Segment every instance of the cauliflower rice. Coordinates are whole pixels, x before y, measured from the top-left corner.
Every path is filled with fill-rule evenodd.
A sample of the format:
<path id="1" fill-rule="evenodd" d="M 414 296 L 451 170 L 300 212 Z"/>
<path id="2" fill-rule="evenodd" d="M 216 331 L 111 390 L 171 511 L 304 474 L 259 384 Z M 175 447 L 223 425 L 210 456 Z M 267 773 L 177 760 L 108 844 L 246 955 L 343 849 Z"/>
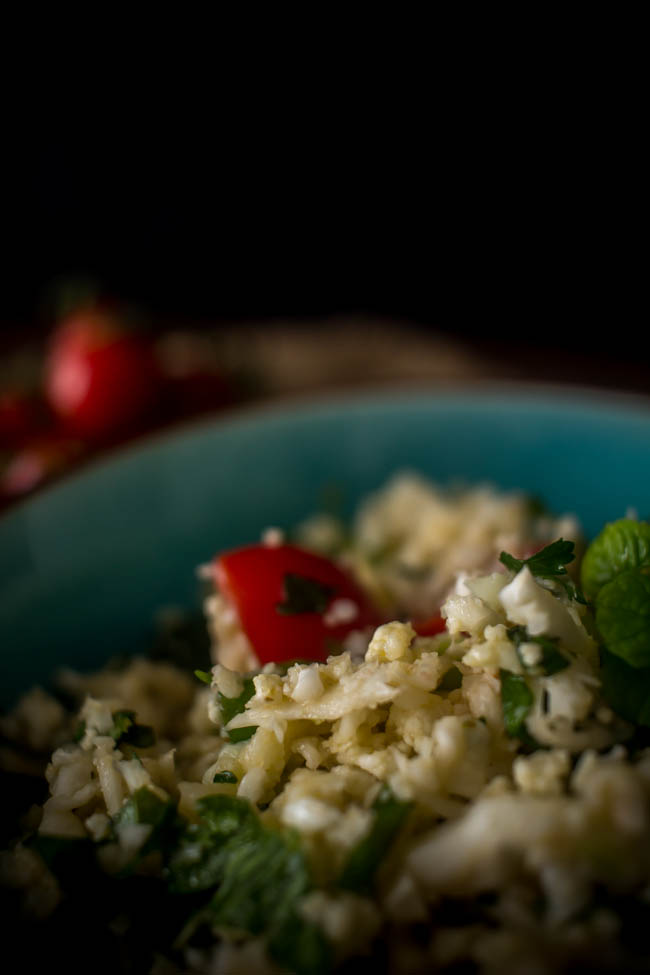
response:
<path id="1" fill-rule="evenodd" d="M 650 751 L 637 746 L 632 725 L 617 716 L 602 696 L 599 653 L 588 608 L 564 584 L 536 576 L 526 564 L 514 573 L 498 561 L 502 550 L 521 560 L 559 537 L 581 542 L 576 518 L 537 514 L 526 497 L 485 488 L 443 490 L 412 474 L 398 476 L 362 504 L 350 532 L 332 516 L 318 515 L 296 528 L 299 544 L 343 564 L 381 609 L 384 621 L 371 632 L 351 631 L 341 651 L 322 662 L 261 665 L 224 593 L 210 592 L 205 607 L 213 653 L 209 686 L 169 664 L 141 659 L 91 676 L 63 672 L 59 684 L 81 705 L 75 717 L 40 687 L 28 693 L 1 723 L 6 743 L 0 755 L 5 772 L 38 773 L 38 755 L 51 751 L 45 773 L 50 794 L 23 817 L 21 839 L 0 855 L 2 881 L 29 916 L 51 924 L 74 899 L 42 840 L 81 841 L 93 851 L 93 868 L 116 883 L 177 884 L 212 856 L 199 801 L 222 796 L 209 809 L 237 810 L 248 836 L 282 860 L 282 880 L 274 880 L 272 853 L 265 853 L 256 873 L 278 887 L 269 897 L 281 901 L 297 875 L 288 864 L 300 861 L 301 888 L 291 902 L 287 924 L 310 950 L 292 947 L 264 919 L 248 925 L 204 912 L 207 899 L 225 897 L 211 887 L 187 910 L 183 930 L 171 930 L 132 971 L 207 973 L 317 972 L 370 969 L 374 972 L 470 972 L 647 971 L 650 950 L 629 919 L 650 917 Z M 120 938 L 141 921 L 116 900 L 114 915 L 99 919 Z M 419 635 L 412 624 L 439 609 L 446 627 L 435 635 Z M 180 852 L 164 853 L 162 836 L 173 814 Z M 167 816 L 153 822 L 137 814 L 143 795 Z M 103 970 L 100 957 L 76 962 L 70 954 L 68 970 Z M 222 703 L 243 697 L 246 702 L 229 718 Z M 277 528 L 265 536 L 267 546 L 282 543 Z M 85 897 L 92 900 L 94 888 L 84 873 Z M 135 735 L 150 725 L 156 740 Z M 351 609 L 332 605 L 337 621 Z M 524 693 L 525 721 L 515 722 Z"/>

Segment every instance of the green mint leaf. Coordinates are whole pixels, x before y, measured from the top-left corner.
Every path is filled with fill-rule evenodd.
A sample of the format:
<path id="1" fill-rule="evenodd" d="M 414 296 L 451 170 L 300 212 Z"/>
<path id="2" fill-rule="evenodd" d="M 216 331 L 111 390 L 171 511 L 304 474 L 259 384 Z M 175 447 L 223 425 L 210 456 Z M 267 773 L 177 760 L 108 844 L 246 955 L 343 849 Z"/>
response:
<path id="1" fill-rule="evenodd" d="M 601 676 L 603 697 L 615 712 L 627 720 L 640 725 L 650 726 L 650 667 L 642 668 L 632 667 L 619 657 L 604 648 L 601 652 Z"/>
<path id="2" fill-rule="evenodd" d="M 551 676 L 570 666 L 570 661 L 557 647 L 557 639 L 543 636 L 530 637 L 525 627 L 517 626 L 508 629 L 507 634 L 510 640 L 514 643 L 518 658 L 524 669 L 535 675 Z M 539 663 L 534 666 L 529 666 L 524 659 L 520 649 L 523 643 L 534 643 L 540 646 L 542 655 Z"/>
<path id="3" fill-rule="evenodd" d="M 244 712 L 246 703 L 254 696 L 255 692 L 253 678 L 245 678 L 242 693 L 237 698 L 228 698 L 218 691 L 218 700 L 221 712 L 222 724 L 226 725 L 237 715 Z M 256 732 L 256 726 L 247 726 L 242 728 L 238 728 L 227 732 L 229 740 L 234 743 L 248 740 Z"/>
<path id="4" fill-rule="evenodd" d="M 285 573 L 284 578 L 284 602 L 276 604 L 276 611 L 283 615 L 294 615 L 306 613 L 322 613 L 326 610 L 335 589 L 316 580 L 292 573 Z"/>
<path id="5" fill-rule="evenodd" d="M 574 542 L 560 538 L 528 558 L 523 560 L 517 559 L 504 551 L 500 553 L 500 562 L 515 573 L 519 572 L 524 566 L 528 566 L 531 573 L 535 576 L 546 578 L 554 578 L 567 575 L 566 565 L 575 559 Z"/>
<path id="6" fill-rule="evenodd" d="M 236 776 L 231 772 L 226 770 L 216 773 L 213 778 L 213 784 L 236 784 L 238 780 Z"/>
<path id="7" fill-rule="evenodd" d="M 369 832 L 351 851 L 339 880 L 339 886 L 345 889 L 362 893 L 371 892 L 377 869 L 405 821 L 412 807 L 412 803 L 398 800 L 387 786 L 383 787 L 373 805 L 374 819 Z"/>
<path id="8" fill-rule="evenodd" d="M 437 688 L 438 691 L 451 691 L 460 688 L 462 684 L 462 673 L 457 667 L 452 666 L 445 674 L 442 680 L 439 684 Z"/>
<path id="9" fill-rule="evenodd" d="M 608 650 L 613 654 L 621 658 L 634 668 L 650 667 L 650 576 L 641 569 L 628 569 L 621 572 L 601 587 L 596 598 L 596 626 Z"/>
<path id="10" fill-rule="evenodd" d="M 581 579 L 583 590 L 588 598 L 594 600 L 602 588 L 621 572 L 632 569 L 643 569 L 650 570 L 650 523 L 622 519 L 607 525 L 588 548 L 583 559 L 581 569 Z"/>
<path id="11" fill-rule="evenodd" d="M 211 685 L 212 681 L 212 674 L 203 670 L 195 669 L 194 674 L 199 680 L 208 685 Z"/>
<path id="12" fill-rule="evenodd" d="M 527 734 L 526 719 L 534 703 L 534 696 L 523 676 L 516 675 L 509 671 L 501 669 L 499 673 L 501 681 L 501 690 L 502 710 L 505 729 L 508 736 L 521 738 L 523 733 Z"/>

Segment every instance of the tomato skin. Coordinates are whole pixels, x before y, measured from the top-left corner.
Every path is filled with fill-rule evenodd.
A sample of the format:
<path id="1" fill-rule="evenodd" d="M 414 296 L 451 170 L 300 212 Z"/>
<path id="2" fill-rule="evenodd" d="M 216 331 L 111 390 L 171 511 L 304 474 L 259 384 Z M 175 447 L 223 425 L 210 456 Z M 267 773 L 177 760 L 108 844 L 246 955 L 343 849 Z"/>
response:
<path id="1" fill-rule="evenodd" d="M 425 620 L 412 622 L 413 629 L 420 636 L 433 636 L 445 631 L 446 623 L 445 619 L 437 614 Z"/>
<path id="2" fill-rule="evenodd" d="M 360 588 L 343 570 L 328 559 L 292 545 L 277 546 L 253 545 L 219 555 L 213 563 L 215 583 L 226 598 L 236 609 L 242 626 L 261 664 L 295 659 L 326 660 L 332 651 L 332 645 L 343 640 L 351 631 L 377 625 L 379 615 Z M 284 576 L 294 574 L 333 588 L 325 613 L 303 612 L 288 615 L 278 612 L 277 606 L 285 602 Z M 328 625 L 326 618 L 332 603 L 341 599 L 350 600 L 358 609 L 353 619 Z"/>
<path id="3" fill-rule="evenodd" d="M 45 386 L 49 403 L 71 433 L 92 440 L 106 440 L 147 416 L 156 399 L 159 381 L 157 365 L 151 347 L 136 335 L 124 330 L 117 317 L 102 309 L 78 310 L 55 331 L 46 367 Z"/>

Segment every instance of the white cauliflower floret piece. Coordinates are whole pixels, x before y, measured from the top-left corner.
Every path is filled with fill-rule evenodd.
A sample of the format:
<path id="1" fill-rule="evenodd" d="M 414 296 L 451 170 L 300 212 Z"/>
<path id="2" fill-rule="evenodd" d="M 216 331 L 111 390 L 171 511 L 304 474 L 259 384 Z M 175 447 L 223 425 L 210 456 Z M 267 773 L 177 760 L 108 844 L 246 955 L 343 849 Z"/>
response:
<path id="1" fill-rule="evenodd" d="M 410 622 L 402 623 L 396 621 L 381 625 L 376 629 L 366 653 L 365 661 L 373 661 L 382 662 L 405 659 L 411 660 L 410 644 L 417 635 Z"/>
<path id="2" fill-rule="evenodd" d="M 530 636 L 539 636 L 558 637 L 570 651 L 592 658 L 593 654 L 594 642 L 584 628 L 570 611 L 568 606 L 537 582 L 527 566 L 524 566 L 511 582 L 501 590 L 499 598 L 509 620 L 518 625 L 525 626 Z"/>
<path id="3" fill-rule="evenodd" d="M 508 637 L 505 625 L 500 623 L 493 626 L 486 626 L 482 641 L 473 644 L 462 659 L 462 663 L 477 670 L 486 670 L 496 675 L 500 669 L 505 669 L 515 673 L 521 673 L 521 666 L 514 646 Z"/>
<path id="4" fill-rule="evenodd" d="M 481 634 L 488 625 L 498 624 L 503 619 L 480 598 L 474 595 L 463 596 L 451 595 L 441 607 L 441 616 L 447 620 L 447 630 L 452 635 L 462 632 L 467 632 L 471 634 Z"/>
<path id="5" fill-rule="evenodd" d="M 553 749 L 549 751 L 539 751 L 527 757 L 523 756 L 517 757 L 513 765 L 513 777 L 519 789 L 523 792 L 535 795 L 561 795 L 564 787 L 564 781 L 570 770 L 570 759 L 569 752 L 564 749 Z"/>
<path id="6" fill-rule="evenodd" d="M 324 688 L 317 666 L 309 666 L 300 668 L 295 686 L 291 692 L 291 696 L 294 701 L 301 703 L 314 700 L 321 696 L 324 692 Z"/>
<path id="7" fill-rule="evenodd" d="M 226 698 L 236 698 L 240 696 L 243 690 L 243 681 L 241 675 L 237 672 L 229 669 L 221 664 L 217 664 L 212 669 L 212 686 Z"/>

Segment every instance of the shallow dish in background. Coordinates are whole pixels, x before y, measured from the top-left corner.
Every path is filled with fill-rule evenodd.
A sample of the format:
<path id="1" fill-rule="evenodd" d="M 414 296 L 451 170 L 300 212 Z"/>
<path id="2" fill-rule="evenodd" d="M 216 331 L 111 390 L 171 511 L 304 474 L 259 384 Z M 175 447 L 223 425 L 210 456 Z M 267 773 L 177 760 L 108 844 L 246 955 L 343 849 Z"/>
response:
<path id="1" fill-rule="evenodd" d="M 459 391 L 434 394 L 382 394 L 279 406 L 232 415 L 151 440 L 71 478 L 17 507 L 0 521 L 0 620 L 2 705 L 62 664 L 85 669 L 96 667 L 112 655 L 146 649 L 155 612 L 164 605 L 193 606 L 199 599 L 194 569 L 220 549 L 256 539 L 268 524 L 288 528 L 322 505 L 327 490 L 339 489 L 348 515 L 362 495 L 379 486 L 394 471 L 408 467 L 442 483 L 458 479 L 529 491 L 555 511 L 577 513 L 588 536 L 632 507 L 644 518 L 650 513 L 650 407 L 643 400 L 574 391 L 509 389 L 494 391 Z"/>

